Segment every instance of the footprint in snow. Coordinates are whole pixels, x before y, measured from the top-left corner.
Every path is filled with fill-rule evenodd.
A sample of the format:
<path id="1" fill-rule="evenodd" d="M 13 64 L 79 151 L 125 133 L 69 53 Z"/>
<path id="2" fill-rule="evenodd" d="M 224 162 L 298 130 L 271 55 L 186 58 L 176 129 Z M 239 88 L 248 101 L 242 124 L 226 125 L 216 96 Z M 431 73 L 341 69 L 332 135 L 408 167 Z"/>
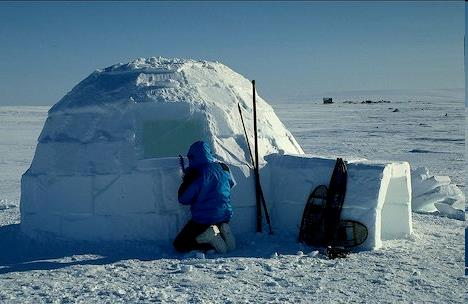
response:
<path id="1" fill-rule="evenodd" d="M 266 284 L 265 285 L 269 287 L 276 287 L 281 286 L 277 283 L 279 282 L 273 281 L 268 281 L 264 283 Z"/>
<path id="2" fill-rule="evenodd" d="M 270 265 L 267 264 L 263 265 L 263 268 L 267 271 L 272 272 L 273 271 L 273 267 Z"/>
<path id="3" fill-rule="evenodd" d="M 11 204 L 7 204 L 5 205 L 0 205 L 0 211 L 11 209 L 15 208 L 18 206 Z"/>

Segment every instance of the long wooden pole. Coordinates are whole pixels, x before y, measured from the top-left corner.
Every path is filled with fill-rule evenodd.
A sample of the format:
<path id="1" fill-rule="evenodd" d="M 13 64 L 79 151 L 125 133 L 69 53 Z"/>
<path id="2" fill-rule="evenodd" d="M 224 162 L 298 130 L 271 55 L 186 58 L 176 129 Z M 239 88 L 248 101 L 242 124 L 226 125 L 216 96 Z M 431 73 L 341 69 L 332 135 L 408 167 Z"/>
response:
<path id="1" fill-rule="evenodd" d="M 257 179 L 255 179 L 256 193 L 260 191 L 260 197 L 265 213 L 266 220 L 269 227 L 269 230 L 270 234 L 273 234 L 271 223 L 268 210 L 266 204 L 263 192 L 261 185 L 261 183 L 258 183 L 258 188 L 257 185 Z M 254 160 L 254 159 L 250 145 L 246 128 L 244 122 L 242 112 L 240 105 L 241 104 L 238 104 L 238 108 L 243 128 L 244 132 L 245 138 L 249 152 L 250 158 L 252 165 L 252 169 L 255 170 L 256 166 Z"/>
<path id="2" fill-rule="evenodd" d="M 254 173 L 256 192 L 256 228 L 257 232 L 262 232 L 262 218 L 261 201 L 259 187 L 260 189 L 260 184 L 258 163 L 258 143 L 257 124 L 256 101 L 255 80 L 252 80 L 253 98 L 253 110 L 254 132 L 254 158 L 255 156 L 254 165 Z"/>

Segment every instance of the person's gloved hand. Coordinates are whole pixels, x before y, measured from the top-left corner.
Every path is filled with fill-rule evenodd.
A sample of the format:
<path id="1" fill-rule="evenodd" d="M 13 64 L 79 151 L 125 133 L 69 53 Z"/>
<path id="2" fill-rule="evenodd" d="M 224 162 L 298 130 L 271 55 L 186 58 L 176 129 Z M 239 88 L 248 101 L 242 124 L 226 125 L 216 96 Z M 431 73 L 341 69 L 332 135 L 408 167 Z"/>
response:
<path id="1" fill-rule="evenodd" d="M 198 172 L 196 169 L 188 167 L 185 172 L 184 176 L 183 177 L 183 183 L 187 183 L 189 184 L 193 182 L 198 176 Z"/>
<path id="2" fill-rule="evenodd" d="M 185 173 L 183 177 L 183 181 L 180 187 L 179 188 L 178 193 L 179 197 L 182 193 L 186 192 L 185 191 L 192 182 L 197 179 L 198 175 L 198 171 L 196 169 L 188 167 L 185 172 Z"/>

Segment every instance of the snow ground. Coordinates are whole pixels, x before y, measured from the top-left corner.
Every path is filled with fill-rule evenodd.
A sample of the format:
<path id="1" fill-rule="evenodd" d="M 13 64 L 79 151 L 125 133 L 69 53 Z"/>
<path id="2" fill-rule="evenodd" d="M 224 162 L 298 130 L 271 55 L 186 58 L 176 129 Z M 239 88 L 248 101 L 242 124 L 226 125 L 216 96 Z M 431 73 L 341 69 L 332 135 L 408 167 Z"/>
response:
<path id="1" fill-rule="evenodd" d="M 313 250 L 294 243 L 294 237 L 258 235 L 238 236 L 240 248 L 227 257 L 209 255 L 205 258 L 196 258 L 174 254 L 169 247 L 158 247 L 153 244 L 95 244 L 60 242 L 55 240 L 39 243 L 24 239 L 19 232 L 19 211 L 20 177 L 32 160 L 37 139 L 46 116 L 47 107 L 0 107 L 0 268 L 0 302 L 6 303 L 127 302 L 160 302 L 199 303 L 222 302 L 230 303 L 247 302 L 308 303 L 312 302 L 427 303 L 465 303 L 467 282 L 463 275 L 463 240 L 464 222 L 428 215 L 413 214 L 414 235 L 406 240 L 386 241 L 381 250 L 350 255 L 347 259 L 330 261 L 320 255 L 314 257 L 306 256 Z M 450 176 L 459 186 L 463 188 L 464 134 L 463 102 L 438 103 L 405 101 L 400 103 L 363 105 L 359 104 L 342 104 L 324 105 L 308 103 L 274 105 L 277 114 L 308 153 L 361 156 L 373 159 L 408 160 L 412 166 L 426 166 L 434 174 Z M 391 108 L 398 108 L 400 112 L 393 113 Z M 298 255 L 300 249 L 307 255 Z M 425 153 L 413 153 L 414 149 Z"/>
<path id="2" fill-rule="evenodd" d="M 413 302 L 418 303 L 462 303 L 467 283 L 462 274 L 463 254 L 463 223 L 445 218 L 415 214 L 415 234 L 409 240 L 385 242 L 384 248 L 378 251 L 353 254 L 346 259 L 330 261 L 320 255 L 316 257 L 298 255 L 297 251 L 302 249 L 307 255 L 310 251 L 287 239 L 265 236 L 242 240 L 239 250 L 227 257 L 187 258 L 180 255 L 163 255 L 161 249 L 150 245 L 107 247 L 94 248 L 84 245 L 56 244 L 41 245 L 15 240 L 12 245 L 21 245 L 28 252 L 23 256 L 17 256 L 12 248 L 3 252 L 0 271 L 0 301 L 10 303 L 29 301 L 33 303 L 48 302 L 130 302 L 223 303 L 249 303 L 254 302 L 293 303 L 308 303 L 312 302 L 333 303 L 362 302 L 375 303 Z M 0 233 L 0 241 L 4 246 L 6 240 L 14 238 L 18 226 L 3 226 Z M 272 257 L 275 252 L 279 253 L 279 257 Z"/>

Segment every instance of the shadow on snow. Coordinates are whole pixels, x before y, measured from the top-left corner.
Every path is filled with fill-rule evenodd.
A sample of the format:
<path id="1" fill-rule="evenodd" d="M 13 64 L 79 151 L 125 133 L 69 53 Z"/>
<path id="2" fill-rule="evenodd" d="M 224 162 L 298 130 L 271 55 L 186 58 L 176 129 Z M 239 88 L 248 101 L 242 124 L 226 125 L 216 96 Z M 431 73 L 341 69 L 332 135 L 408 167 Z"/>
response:
<path id="1" fill-rule="evenodd" d="M 135 259 L 145 261 L 161 259 L 184 259 L 193 257 L 193 255 L 176 253 L 170 244 L 164 244 L 147 241 L 85 242 L 48 237 L 39 239 L 32 239 L 24 235 L 20 229 L 20 224 L 12 224 L 0 227 L 0 275 L 15 272 L 24 272 L 36 270 L 53 270 L 78 265 L 102 265 L 109 264 L 124 260 Z M 295 254 L 299 250 L 304 250 L 303 245 L 296 243 L 294 238 L 284 239 L 280 237 L 263 234 L 253 234 L 240 237 L 238 237 L 238 248 L 231 253 L 224 255 L 213 254 L 206 258 L 233 258 L 237 257 L 252 258 L 269 258 L 274 251 L 283 254 Z"/>

